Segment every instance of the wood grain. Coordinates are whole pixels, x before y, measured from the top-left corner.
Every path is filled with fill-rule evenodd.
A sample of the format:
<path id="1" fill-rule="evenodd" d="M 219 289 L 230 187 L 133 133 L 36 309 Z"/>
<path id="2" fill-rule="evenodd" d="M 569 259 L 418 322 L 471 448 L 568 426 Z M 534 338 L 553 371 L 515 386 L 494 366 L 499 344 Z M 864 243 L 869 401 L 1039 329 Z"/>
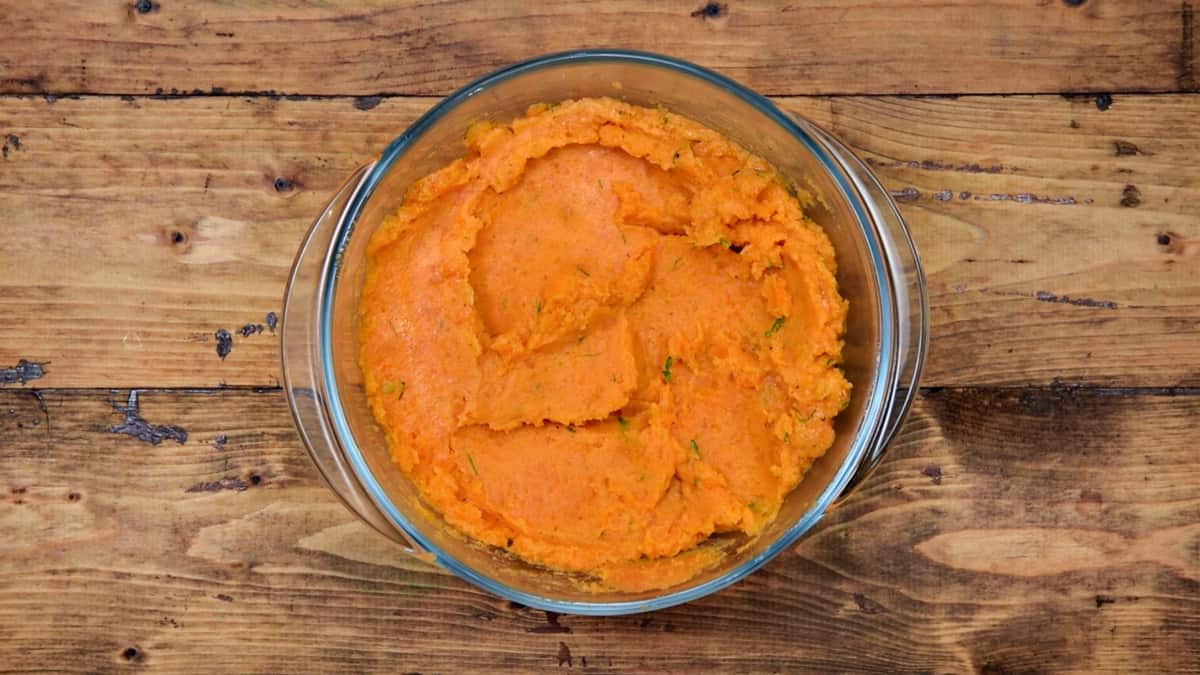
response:
<path id="1" fill-rule="evenodd" d="M 431 104 L 429 99 L 387 98 L 380 100 L 216 97 L 161 100 L 86 97 L 80 100 L 0 97 L 0 232 L 0 310 L 7 321 L 0 335 L 0 369 L 24 360 L 49 363 L 39 387 L 277 385 L 279 337 L 268 329 L 243 337 L 238 329 L 265 323 L 267 313 L 280 310 L 285 277 L 302 234 L 337 185 Z M 931 295 L 933 343 L 925 384 L 937 386 L 1074 382 L 1126 386 L 1200 386 L 1200 172 L 1193 153 L 1200 142 L 1200 97 L 1192 95 L 1117 96 L 1105 112 L 1088 99 L 1051 96 L 932 98 L 784 98 L 780 105 L 810 117 L 856 147 L 896 196 L 923 253 Z M 219 359 L 214 334 L 220 328 L 232 333 L 232 352 Z"/>
<path id="2" fill-rule="evenodd" d="M 149 426 L 172 424 L 187 432 L 187 442 L 148 443 L 106 430 L 125 421 L 128 391 L 0 391 L 0 654 L 7 669 L 97 670 L 132 663 L 161 670 L 324 671 L 334 669 L 403 671 L 564 668 L 593 671 L 885 669 L 892 672 L 1185 671 L 1200 663 L 1200 459 L 1194 443 L 1194 420 L 1200 413 L 1200 392 L 1129 392 L 1057 387 L 1010 389 L 926 390 L 900 438 L 875 474 L 796 547 L 736 586 L 696 603 L 648 615 L 607 619 L 550 616 L 510 605 L 412 559 L 356 521 L 321 484 L 300 446 L 280 391 L 139 392 L 137 414 Z"/>
<path id="3" fill-rule="evenodd" d="M 537 4 L 518 2 L 316 2 L 221 0 L 183 3 L 148 0 L 68 1 L 55 4 L 52 15 L 39 3 L 10 3 L 5 9 L 6 40 L 0 46 L 0 92 L 145 94 L 202 91 L 353 95 L 394 94 L 443 94 L 490 70 L 543 53 L 585 47 L 624 47 L 664 52 L 718 69 L 768 94 L 1057 93 L 1067 91 L 1191 91 L 1196 89 L 1195 19 L 1191 0 L 1035 0 L 952 0 L 745 2 L 583 1 Z"/>

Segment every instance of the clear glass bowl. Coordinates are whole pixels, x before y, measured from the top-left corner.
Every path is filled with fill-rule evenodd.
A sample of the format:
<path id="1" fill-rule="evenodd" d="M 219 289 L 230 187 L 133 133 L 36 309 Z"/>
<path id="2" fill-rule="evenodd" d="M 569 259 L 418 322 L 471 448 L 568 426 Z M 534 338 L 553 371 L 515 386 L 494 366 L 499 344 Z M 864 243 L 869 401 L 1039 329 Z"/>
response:
<path id="1" fill-rule="evenodd" d="M 409 553 L 445 568 L 487 591 L 526 605 L 563 613 L 611 615 L 659 609 L 705 596 L 745 577 L 810 530 L 826 510 L 864 477 L 878 461 L 906 414 L 918 381 L 928 340 L 926 292 L 917 253 L 896 207 L 866 166 L 838 141 L 809 122 L 781 111 L 761 96 L 713 72 L 664 56 L 624 51 L 579 51 L 546 56 L 500 70 L 468 85 L 436 105 L 384 150 L 379 160 L 356 169 L 318 217 L 299 248 L 286 292 L 282 329 L 282 353 L 285 387 L 298 429 L 320 472 L 346 505 L 379 532 L 403 545 Z M 391 461 L 384 437 L 368 410 L 357 361 L 356 306 L 364 268 L 364 246 L 383 217 L 396 211 L 409 184 L 462 155 L 464 130 L 477 119 L 512 120 L 533 103 L 607 95 L 645 106 L 663 106 L 709 126 L 770 161 L 783 174 L 819 195 L 819 205 L 809 215 L 827 231 L 837 251 L 839 288 L 850 303 L 843 368 L 854 386 L 851 404 L 836 420 L 836 443 L 813 467 L 784 503 L 777 520 L 758 537 L 726 556 L 721 564 L 676 587 L 645 593 L 597 593 L 581 590 L 576 578 L 528 565 L 505 552 L 470 541 L 445 524 L 422 500 L 404 474 Z"/>

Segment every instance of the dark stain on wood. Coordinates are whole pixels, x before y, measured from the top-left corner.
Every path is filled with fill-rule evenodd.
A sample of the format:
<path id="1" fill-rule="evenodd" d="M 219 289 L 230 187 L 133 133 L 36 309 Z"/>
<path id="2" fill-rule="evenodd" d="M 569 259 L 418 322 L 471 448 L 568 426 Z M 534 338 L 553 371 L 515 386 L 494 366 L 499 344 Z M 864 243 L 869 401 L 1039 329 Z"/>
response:
<path id="1" fill-rule="evenodd" d="M 907 160 L 890 163 L 867 157 L 867 163 L 873 166 L 884 168 L 891 167 L 900 167 L 930 171 L 943 171 L 976 174 L 998 174 L 1006 172 L 1019 172 L 1020 168 L 998 164 L 988 165 L 983 165 L 976 162 L 964 163 L 954 163 L 935 160 Z"/>
<path id="2" fill-rule="evenodd" d="M 20 137 L 14 134 L 8 134 L 2 146 L 0 146 L 0 154 L 6 161 L 11 151 L 16 151 L 20 150 L 22 146 Z"/>
<path id="3" fill-rule="evenodd" d="M 6 89 L 12 87 L 26 90 L 27 92 L 38 93 L 45 91 L 45 86 L 44 86 L 46 75 L 43 73 L 34 77 L 14 78 L 8 78 L 0 79 L 0 87 Z"/>
<path id="4" fill-rule="evenodd" d="M 184 490 L 188 493 L 217 492 L 228 490 L 240 492 L 248 489 L 249 485 L 243 480 L 237 477 L 229 477 L 214 481 L 210 481 L 197 483 Z"/>
<path id="5" fill-rule="evenodd" d="M 1113 98 L 1111 94 L 1106 93 L 1096 94 L 1094 101 L 1098 110 L 1102 111 L 1106 111 L 1113 105 Z"/>
<path id="6" fill-rule="evenodd" d="M 1028 193 L 993 193 L 985 195 L 974 195 L 974 201 L 1010 201 L 1022 204 L 1044 204 L 1064 206 L 1079 204 L 1078 200 L 1074 196 L 1058 197 Z"/>
<path id="7" fill-rule="evenodd" d="M 234 598 L 228 594 L 220 593 L 213 596 L 218 600 L 224 602 L 233 602 Z"/>
<path id="8" fill-rule="evenodd" d="M 929 478 L 931 483 L 935 485 L 941 485 L 943 478 L 943 474 L 941 468 L 935 465 L 929 465 L 922 469 L 921 473 Z"/>
<path id="9" fill-rule="evenodd" d="M 1197 91 L 1197 83 L 1194 72 L 1195 47 L 1194 42 L 1194 11 L 1191 2 L 1185 1 L 1181 2 L 1180 15 L 1181 27 L 1180 44 L 1178 56 L 1178 69 L 1177 82 L 1180 89 L 1186 91 Z"/>
<path id="10" fill-rule="evenodd" d="M 376 95 L 372 96 L 361 96 L 355 98 L 353 104 L 356 109 L 363 111 L 368 111 L 378 106 L 382 100 L 382 96 Z"/>
<path id="11" fill-rule="evenodd" d="M 232 349 L 232 337 L 228 330 L 221 328 L 214 332 L 216 340 L 216 354 L 223 360 L 228 356 Z"/>
<path id="12" fill-rule="evenodd" d="M 1068 304 L 1077 306 L 1110 309 L 1118 309 L 1118 304 L 1112 301 L 1073 297 L 1064 295 L 1060 296 L 1046 291 L 1037 291 L 1032 296 L 1035 300 L 1043 302 Z"/>
<path id="13" fill-rule="evenodd" d="M 1112 604 L 1116 602 L 1115 598 L 1109 595 L 1097 594 L 1095 597 L 1095 603 L 1097 610 L 1108 604 Z"/>
<path id="14" fill-rule="evenodd" d="M 240 328 L 238 332 L 244 337 L 249 337 L 252 335 L 261 334 L 264 330 L 264 325 L 260 324 L 248 323 Z"/>
<path id="15" fill-rule="evenodd" d="M 692 12 L 689 16 L 703 20 L 714 19 L 727 15 L 728 9 L 727 5 L 714 2 L 708 2 Z"/>
<path id="16" fill-rule="evenodd" d="M 43 392 L 37 389 L 32 389 L 30 392 L 36 402 L 39 409 L 46 419 L 46 431 L 50 433 L 50 416 Z"/>
<path id="17" fill-rule="evenodd" d="M 266 313 L 265 322 L 268 329 L 274 334 L 276 328 L 278 319 L 276 313 L 273 311 Z"/>
<path id="18" fill-rule="evenodd" d="M 50 362 L 35 362 L 24 359 L 20 359 L 16 365 L 11 367 L 0 369 L 0 386 L 18 383 L 22 385 L 30 381 L 42 378 L 46 372 L 45 366 Z"/>
<path id="19" fill-rule="evenodd" d="M 1127 208 L 1135 208 L 1141 204 L 1141 194 L 1139 189 L 1135 186 L 1131 184 L 1127 184 L 1122 191 L 1122 198 L 1120 201 L 1120 205 Z"/>
<path id="20" fill-rule="evenodd" d="M 294 181 L 285 177 L 281 176 L 275 178 L 273 182 L 273 187 L 275 191 L 280 193 L 292 191 L 295 186 Z"/>
<path id="21" fill-rule="evenodd" d="M 887 610 L 883 606 L 859 592 L 854 592 L 853 598 L 860 611 L 867 614 L 874 614 L 885 613 Z"/>
<path id="22" fill-rule="evenodd" d="M 917 200 L 921 197 L 921 192 L 918 188 L 910 186 L 899 190 L 894 190 L 890 192 L 893 199 L 902 202 L 912 202 Z"/>
<path id="23" fill-rule="evenodd" d="M 573 659 L 569 648 L 564 642 L 560 641 L 557 652 L 558 667 L 566 665 L 570 668 L 573 668 Z"/>
<path id="24" fill-rule="evenodd" d="M 1078 7 L 1083 5 L 1087 0 L 1063 0 L 1064 4 L 1071 7 Z"/>
<path id="25" fill-rule="evenodd" d="M 187 442 L 188 432 L 179 426 L 171 425 L 151 425 L 139 415 L 138 390 L 131 390 L 127 403 L 124 407 L 114 407 L 124 415 L 124 421 L 120 424 L 108 427 L 107 432 L 111 433 L 128 435 L 146 443 L 157 445 L 166 440 L 173 440 L 181 445 Z"/>
<path id="26" fill-rule="evenodd" d="M 140 14 L 147 14 L 155 12 L 160 9 L 159 3 L 154 2 L 151 0 L 136 0 L 132 7 L 134 11 Z"/>
<path id="27" fill-rule="evenodd" d="M 563 633 L 568 634 L 572 632 L 571 628 L 559 623 L 560 614 L 550 611 L 545 611 L 545 617 L 546 623 L 542 625 L 536 626 L 528 629 L 527 632 L 534 633 Z"/>
<path id="28" fill-rule="evenodd" d="M 1119 139 L 1114 141 L 1114 154 L 1119 157 L 1123 156 L 1152 155 L 1153 153 L 1141 150 L 1135 143 Z"/>

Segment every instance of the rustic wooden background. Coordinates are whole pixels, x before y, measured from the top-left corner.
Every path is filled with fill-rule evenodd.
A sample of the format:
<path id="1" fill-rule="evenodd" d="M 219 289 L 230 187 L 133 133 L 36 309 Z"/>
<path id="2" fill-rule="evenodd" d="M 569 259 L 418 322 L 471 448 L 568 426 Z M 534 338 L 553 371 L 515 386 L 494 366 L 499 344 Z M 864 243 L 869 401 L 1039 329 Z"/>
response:
<path id="1" fill-rule="evenodd" d="M 1200 106 L 1195 8 L 1190 0 L 795 0 L 787 4 L 744 2 L 385 3 L 290 0 L 70 0 L 49 4 L 0 2 L 0 632 L 0 670 L 446 671 L 504 668 L 590 671 L 853 670 L 964 672 L 1200 670 L 1200 172 Z M 278 335 L 268 326 L 299 238 L 337 184 L 440 97 L 491 68 L 540 53 L 587 45 L 658 50 L 716 68 L 824 125 L 866 157 L 896 196 L 923 253 L 931 293 L 933 346 L 923 388 L 902 434 L 875 475 L 801 543 L 744 582 L 696 603 L 653 614 L 609 619 L 555 616 L 509 604 L 406 557 L 355 520 L 320 483 L 295 434 L 279 384 Z M 233 335 L 229 356 L 217 357 L 216 330 Z"/>

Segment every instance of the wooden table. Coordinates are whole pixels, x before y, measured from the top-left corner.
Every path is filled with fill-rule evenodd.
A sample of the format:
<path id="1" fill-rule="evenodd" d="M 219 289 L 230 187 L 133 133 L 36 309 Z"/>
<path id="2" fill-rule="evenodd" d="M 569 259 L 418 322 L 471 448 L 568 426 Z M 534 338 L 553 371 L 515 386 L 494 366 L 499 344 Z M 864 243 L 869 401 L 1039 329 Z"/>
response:
<path id="1" fill-rule="evenodd" d="M 1200 669 L 1200 201 L 1197 11 L 1192 0 L 798 0 L 786 6 L 757 3 L 577 2 L 540 5 L 209 0 L 28 3 L 10 0 L 0 10 L 0 383 L 0 669 L 231 671 L 671 670 L 1180 671 Z M 284 279 L 300 237 L 337 184 L 440 97 L 494 67 L 540 53 L 591 44 L 664 51 L 718 69 L 818 122 L 862 153 L 897 197 L 923 254 L 931 294 L 932 348 L 921 393 L 899 439 L 872 478 L 794 548 L 742 583 L 701 601 L 655 614 L 605 619 L 556 616 L 506 603 L 404 555 L 351 516 L 321 483 L 294 432 L 279 380 L 278 338 L 265 317 L 280 310 Z M 216 330 L 232 333 L 232 352 L 218 358 Z"/>

